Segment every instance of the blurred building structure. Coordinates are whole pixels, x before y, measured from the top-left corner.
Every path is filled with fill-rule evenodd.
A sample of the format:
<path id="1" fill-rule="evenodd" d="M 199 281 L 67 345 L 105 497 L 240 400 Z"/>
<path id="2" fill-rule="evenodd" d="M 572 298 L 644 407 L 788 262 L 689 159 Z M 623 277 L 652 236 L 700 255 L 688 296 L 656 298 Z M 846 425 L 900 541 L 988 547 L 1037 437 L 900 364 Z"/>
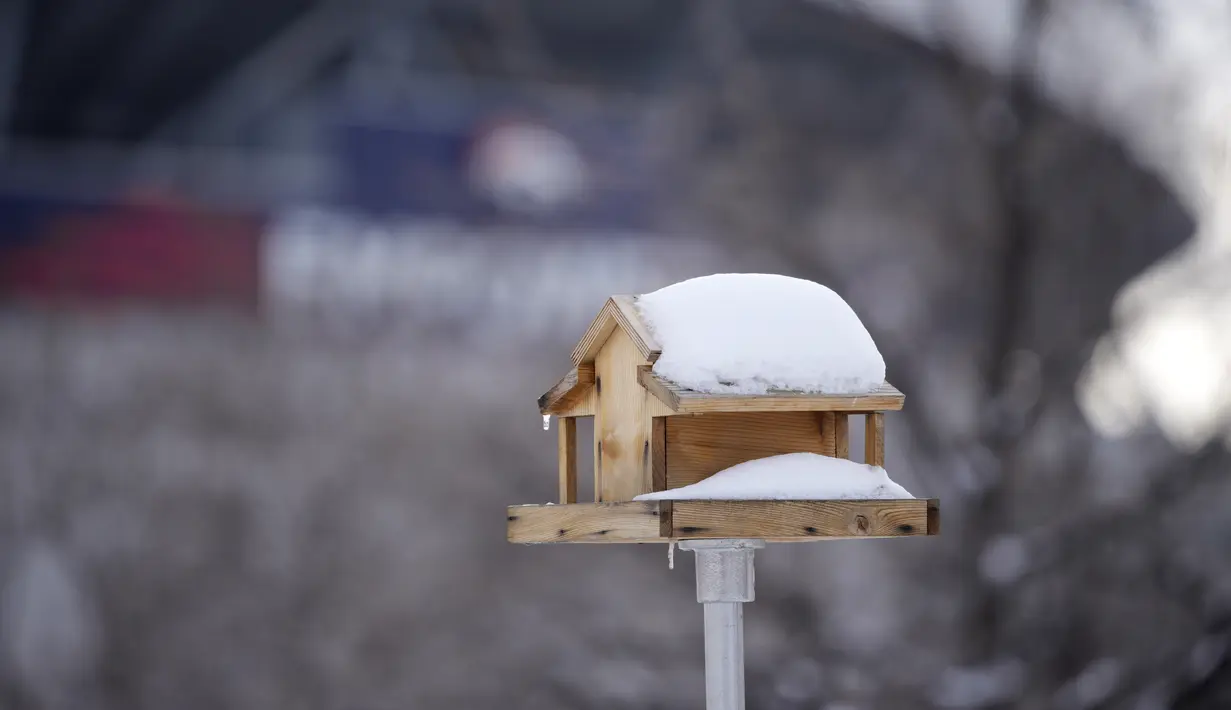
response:
<path id="1" fill-rule="evenodd" d="M 609 551 L 582 576 L 573 553 L 509 548 L 494 510 L 511 501 L 548 500 L 555 435 L 542 433 L 533 403 L 565 364 L 543 353 L 563 352 L 606 297 L 714 271 L 774 271 L 822 281 L 842 294 L 871 330 L 910 405 L 889 432 L 887 468 L 912 492 L 946 499 L 946 530 L 926 547 L 772 546 L 759 556 L 758 602 L 748 620 L 750 706 L 770 710 L 1008 710 L 1219 710 L 1231 704 L 1231 457 L 1231 340 L 1226 339 L 1228 173 L 1221 173 L 1231 70 L 1231 7 L 1221 0 L 946 1 L 506 0 L 309 1 L 0 0 L 0 708 L 53 709 L 683 708 L 693 706 L 702 679 L 692 578 L 646 550 Z"/>
<path id="2" fill-rule="evenodd" d="M 0 290 L 35 298 L 55 295 L 177 298 L 192 281 L 200 298 L 253 304 L 253 294 L 268 293 L 261 274 L 287 271 L 273 262 L 287 250 L 262 246 L 274 224 L 299 224 L 288 215 L 304 208 L 363 219 L 443 226 L 443 243 L 502 238 L 510 231 L 591 242 L 594 260 L 658 231 L 666 155 L 655 144 L 650 82 L 678 52 L 683 3 L 632 3 L 598 13 L 551 2 L 311 2 L 276 0 L 258 5 L 212 0 L 198 4 L 119 2 L 104 8 L 73 2 L 8 2 L 8 30 L 19 48 L 4 59 L 8 86 L 0 176 L 0 245 L 10 266 L 0 271 Z M 192 231 L 212 230 L 219 219 L 248 225 L 242 259 L 196 259 Z M 93 234 L 133 212 L 161 222 L 158 248 L 184 265 L 164 272 L 161 257 L 122 234 L 107 243 Z M 334 255 L 340 275 L 364 273 L 345 264 L 349 250 Z M 550 252 L 552 247 L 522 236 L 522 248 Z M 143 276 L 142 268 L 175 278 Z"/>

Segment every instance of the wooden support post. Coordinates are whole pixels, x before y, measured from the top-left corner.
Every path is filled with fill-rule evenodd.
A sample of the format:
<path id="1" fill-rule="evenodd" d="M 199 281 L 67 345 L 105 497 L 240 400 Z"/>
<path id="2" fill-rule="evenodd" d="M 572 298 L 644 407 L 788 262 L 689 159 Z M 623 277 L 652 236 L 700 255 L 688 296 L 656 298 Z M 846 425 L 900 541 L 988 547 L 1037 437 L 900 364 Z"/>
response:
<path id="1" fill-rule="evenodd" d="M 577 503 L 577 450 L 576 419 L 572 417 L 558 418 L 558 448 L 559 502 L 562 504 Z"/>
<path id="2" fill-rule="evenodd" d="M 662 491 L 667 489 L 667 417 L 654 417 L 652 421 L 651 434 L 651 487 L 653 491 Z M 672 502 L 663 500 L 660 507 L 660 535 L 670 537 L 672 530 Z"/>
<path id="3" fill-rule="evenodd" d="M 880 412 L 870 412 L 866 414 L 865 435 L 865 462 L 869 465 L 884 466 L 884 414 Z"/>
<path id="4" fill-rule="evenodd" d="M 603 444 L 601 440 L 596 440 L 594 446 L 594 496 L 594 502 L 598 503 L 603 501 L 602 490 Z M 596 431 L 598 418 L 596 416 Z"/>
<path id="5" fill-rule="evenodd" d="M 835 416 L 833 412 L 819 412 L 815 414 L 819 421 L 821 437 L 821 447 L 820 454 L 831 456 L 836 456 L 836 427 Z"/>
<path id="6" fill-rule="evenodd" d="M 667 489 L 667 417 L 654 417 L 652 421 L 651 440 L 651 491 L 662 491 Z"/>
<path id="7" fill-rule="evenodd" d="M 940 535 L 940 522 L 939 499 L 928 499 L 927 516 L 927 535 Z"/>
<path id="8" fill-rule="evenodd" d="M 835 458 L 850 459 L 849 446 L 850 441 L 848 415 L 843 412 L 834 413 Z"/>

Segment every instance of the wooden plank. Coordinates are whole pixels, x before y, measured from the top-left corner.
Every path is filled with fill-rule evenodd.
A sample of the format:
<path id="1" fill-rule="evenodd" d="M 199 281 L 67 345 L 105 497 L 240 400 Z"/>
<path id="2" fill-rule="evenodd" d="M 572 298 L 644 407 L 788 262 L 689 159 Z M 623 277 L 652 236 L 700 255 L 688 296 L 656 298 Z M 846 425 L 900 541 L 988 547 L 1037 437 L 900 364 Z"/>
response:
<path id="1" fill-rule="evenodd" d="M 678 410 L 679 402 L 678 396 L 659 379 L 653 373 L 650 365 L 638 367 L 638 381 L 643 387 L 673 413 Z"/>
<path id="2" fill-rule="evenodd" d="M 602 461 L 603 455 L 602 446 L 602 442 L 596 435 L 594 438 L 594 456 L 593 477 L 594 503 L 601 502 L 602 494 Z M 596 433 L 598 430 L 598 416 L 596 413 L 594 426 Z"/>
<path id="3" fill-rule="evenodd" d="M 717 413 L 700 416 L 671 416 L 666 423 L 667 488 L 671 489 L 698 482 L 726 468 L 749 460 L 786 453 L 805 452 L 833 455 L 833 437 L 826 442 L 818 424 L 818 415 L 810 412 L 763 412 L 759 413 Z"/>
<path id="4" fill-rule="evenodd" d="M 595 381 L 595 371 L 592 362 L 576 366 L 572 369 L 558 382 L 537 400 L 541 414 L 558 414 L 562 411 L 566 411 L 577 401 L 581 399 L 593 385 Z"/>
<path id="5" fill-rule="evenodd" d="M 653 417 L 652 422 L 651 447 L 652 491 L 658 491 L 667 490 L 667 419 L 663 417 Z"/>
<path id="6" fill-rule="evenodd" d="M 608 299 L 571 354 L 572 360 L 575 365 L 594 361 L 602 347 L 616 329 L 621 328 L 629 336 L 632 343 L 643 359 L 650 363 L 654 362 L 660 355 L 661 349 L 640 319 L 631 296 L 615 296 Z"/>
<path id="7" fill-rule="evenodd" d="M 567 505 L 536 505 L 508 506 L 507 511 L 507 540 L 514 543 L 545 543 L 578 542 L 608 543 L 653 542 L 664 541 L 660 534 L 660 504 L 656 502 L 623 502 L 619 503 L 583 503 Z"/>
<path id="8" fill-rule="evenodd" d="M 660 518 L 659 533 L 665 542 L 670 539 L 673 531 L 673 501 L 659 501 L 660 509 Z"/>
<path id="9" fill-rule="evenodd" d="M 652 419 L 651 447 L 652 489 L 656 491 L 667 490 L 667 417 L 658 416 Z M 660 535 L 669 536 L 672 528 L 672 503 L 668 501 L 660 502 Z"/>
<path id="10" fill-rule="evenodd" d="M 850 459 L 849 446 L 850 441 L 848 415 L 843 412 L 832 413 L 834 420 L 835 451 L 834 456 L 837 458 Z"/>
<path id="11" fill-rule="evenodd" d="M 661 354 L 661 347 L 641 318 L 635 304 L 635 297 L 628 295 L 615 295 L 610 297 L 610 302 L 614 307 L 613 314 L 619 324 L 628 334 L 641 355 L 648 363 L 653 364 Z"/>
<path id="12" fill-rule="evenodd" d="M 905 396 L 888 382 L 872 392 L 853 395 L 834 395 L 780 392 L 758 395 L 707 394 L 683 388 L 651 372 L 649 376 L 656 380 L 656 384 L 671 394 L 663 395 L 675 403 L 676 414 L 687 414 L 726 411 L 752 412 L 763 411 L 835 411 L 839 412 L 896 411 L 902 409 Z"/>
<path id="13" fill-rule="evenodd" d="M 644 399 L 645 403 L 645 407 L 647 415 L 653 417 L 670 416 L 676 413 L 667 405 L 647 390 L 645 390 L 647 395 Z M 642 370 L 638 368 L 638 374 Z"/>
<path id="14" fill-rule="evenodd" d="M 610 336 L 595 360 L 598 395 L 598 410 L 595 421 L 596 437 L 601 445 L 599 488 L 601 502 L 630 501 L 634 496 L 652 491 L 652 470 L 644 453 L 651 436 L 651 423 L 646 402 L 653 399 L 637 381 L 638 366 L 647 364 L 628 334 L 618 328 Z"/>
<path id="15" fill-rule="evenodd" d="M 820 430 L 822 441 L 822 450 L 816 453 L 831 456 L 836 456 L 836 426 L 834 413 L 830 412 L 818 412 L 814 414 L 819 423 Z"/>
<path id="16" fill-rule="evenodd" d="M 876 466 L 884 466 L 884 414 L 880 412 L 870 412 L 866 414 L 865 429 L 865 463 Z"/>
<path id="17" fill-rule="evenodd" d="M 559 502 L 564 504 L 577 503 L 577 445 L 576 418 L 561 418 L 558 422 L 558 474 Z"/>
<path id="18" fill-rule="evenodd" d="M 872 393 L 857 395 L 783 394 L 759 395 L 729 395 L 723 396 L 677 393 L 681 402 L 676 410 L 680 413 L 698 413 L 722 411 L 834 411 L 857 412 L 871 410 L 901 410 L 904 397 L 883 390 Z"/>
<path id="19" fill-rule="evenodd" d="M 585 332 L 571 354 L 573 364 L 577 365 L 587 362 L 593 362 L 599 350 L 611 334 L 617 327 L 617 323 L 612 312 L 609 299 L 599 311 L 595 318 Z"/>
<path id="20" fill-rule="evenodd" d="M 932 499 L 896 500 L 727 501 L 674 501 L 524 505 L 507 507 L 507 539 L 513 543 L 644 543 L 665 542 L 675 539 L 751 538 L 782 542 L 851 538 L 899 537 L 939 534 L 939 501 Z"/>
<path id="21" fill-rule="evenodd" d="M 837 537 L 891 537 L 929 535 L 928 514 L 929 501 L 922 499 L 889 500 L 763 501 L 673 501 L 672 536 L 679 539 L 714 538 L 814 538 Z"/>
<path id="22" fill-rule="evenodd" d="M 595 386 L 590 386 L 581 394 L 566 405 L 558 405 L 553 408 L 553 415 L 560 417 L 575 417 L 594 416 L 597 408 L 597 394 Z"/>

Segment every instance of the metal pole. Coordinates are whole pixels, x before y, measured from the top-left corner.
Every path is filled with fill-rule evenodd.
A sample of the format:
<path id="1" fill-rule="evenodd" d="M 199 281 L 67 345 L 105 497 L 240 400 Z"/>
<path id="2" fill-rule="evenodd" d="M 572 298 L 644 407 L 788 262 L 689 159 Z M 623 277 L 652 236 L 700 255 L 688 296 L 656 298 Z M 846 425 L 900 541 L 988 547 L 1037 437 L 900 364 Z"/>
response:
<path id="1" fill-rule="evenodd" d="M 696 585 L 698 602 L 704 604 L 704 623 L 706 678 L 706 710 L 745 710 L 744 671 L 744 645 L 742 604 L 755 600 L 754 550 L 765 546 L 764 541 L 752 539 L 722 539 L 718 540 L 695 540 L 680 542 L 680 548 L 696 552 Z"/>

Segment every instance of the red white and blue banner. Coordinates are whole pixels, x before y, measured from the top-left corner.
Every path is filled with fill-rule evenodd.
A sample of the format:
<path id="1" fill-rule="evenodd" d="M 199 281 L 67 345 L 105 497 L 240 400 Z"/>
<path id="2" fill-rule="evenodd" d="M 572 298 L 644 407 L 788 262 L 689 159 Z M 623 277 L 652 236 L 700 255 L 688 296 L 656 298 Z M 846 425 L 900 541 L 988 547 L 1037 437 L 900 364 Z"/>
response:
<path id="1" fill-rule="evenodd" d="M 321 156 L 333 176 L 328 194 L 303 195 L 303 205 L 270 204 L 246 211 L 206 205 L 184 196 L 149 190 L 84 198 L 0 190 L 0 300 L 85 304 L 118 301 L 173 303 L 227 303 L 251 308 L 272 296 L 283 301 L 301 284 L 329 274 L 316 297 L 344 301 L 358 293 L 377 294 L 370 301 L 429 304 L 440 261 L 482 265 L 481 274 L 456 272 L 459 286 L 497 294 L 504 286 L 497 263 L 536 255 L 579 261 L 566 268 L 580 278 L 610 262 L 631 268 L 650 257 L 630 257 L 626 246 L 652 232 L 661 192 L 645 121 L 637 111 L 584 102 L 555 100 L 523 90 L 469 91 L 453 86 L 414 89 L 399 102 L 383 102 L 376 108 L 352 101 L 327 121 Z M 297 224 L 332 224 L 338 220 L 287 218 L 296 214 L 340 215 L 356 229 L 298 229 Z M 117 190 L 133 178 L 115 175 Z M 456 293 L 448 302 L 456 305 L 466 299 Z"/>
<path id="2" fill-rule="evenodd" d="M 260 295 L 260 244 L 266 221 L 260 215 L 222 212 L 176 200 L 146 197 L 94 202 L 9 194 L 0 196 L 0 299 L 77 304 L 120 301 L 142 301 L 192 303 L 223 303 L 247 307 L 257 305 Z"/>

